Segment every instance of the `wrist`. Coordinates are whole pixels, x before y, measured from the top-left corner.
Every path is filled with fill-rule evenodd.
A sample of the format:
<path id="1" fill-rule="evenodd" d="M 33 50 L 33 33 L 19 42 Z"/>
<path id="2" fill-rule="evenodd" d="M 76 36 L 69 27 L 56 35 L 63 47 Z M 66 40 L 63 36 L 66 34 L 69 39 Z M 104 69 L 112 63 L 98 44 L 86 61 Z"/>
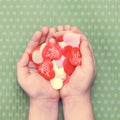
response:
<path id="1" fill-rule="evenodd" d="M 74 104 L 79 102 L 83 102 L 81 101 L 86 102 L 90 102 L 90 93 L 86 93 L 88 94 L 75 95 L 73 95 L 67 96 L 62 98 L 63 104 L 65 104 L 74 103 Z"/>
<path id="2" fill-rule="evenodd" d="M 79 120 L 94 120 L 94 114 L 93 116 L 92 106 L 90 98 L 90 94 L 83 94 L 85 95 L 73 96 L 68 96 L 62 100 L 63 104 L 64 118 L 65 120 L 69 119 L 67 120 L 74 120 L 72 119 Z"/>
<path id="3" fill-rule="evenodd" d="M 44 108 L 48 107 L 46 108 L 51 107 L 51 105 L 58 105 L 58 100 L 56 99 L 41 99 L 43 98 L 40 99 L 30 98 L 30 105 L 33 105 L 37 107 L 41 107 L 42 104 Z"/>
<path id="4" fill-rule="evenodd" d="M 30 102 L 29 115 L 29 120 L 37 120 L 41 119 L 42 120 L 46 120 L 50 119 L 55 120 L 58 118 L 58 102 L 56 100 L 52 99 L 34 99 L 30 98 Z"/>
<path id="5" fill-rule="evenodd" d="M 70 91 L 68 95 L 68 91 L 67 93 L 65 92 L 60 92 L 63 94 L 60 95 L 62 100 L 69 99 L 83 98 L 90 98 L 91 91 L 89 90 L 82 92 L 78 91 L 80 90 L 75 90 L 73 89 L 71 93 Z"/>

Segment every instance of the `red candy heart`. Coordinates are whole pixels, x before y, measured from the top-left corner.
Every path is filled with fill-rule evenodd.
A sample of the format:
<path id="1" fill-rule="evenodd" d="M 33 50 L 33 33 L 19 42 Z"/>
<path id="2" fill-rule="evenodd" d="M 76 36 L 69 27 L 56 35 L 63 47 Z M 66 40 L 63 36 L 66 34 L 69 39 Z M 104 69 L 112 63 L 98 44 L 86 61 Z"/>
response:
<path id="1" fill-rule="evenodd" d="M 74 66 L 80 65 L 81 63 L 81 56 L 79 48 L 76 47 L 72 48 L 72 49 L 68 57 L 69 57 L 69 62 Z"/>
<path id="2" fill-rule="evenodd" d="M 52 79 L 53 77 L 54 79 L 55 73 L 53 69 L 53 65 L 51 61 L 45 61 L 39 65 L 38 68 L 38 73 L 43 77 L 48 80 Z"/>
<path id="3" fill-rule="evenodd" d="M 54 43 L 49 42 L 45 47 L 43 50 L 42 55 L 44 60 L 57 60 L 61 57 L 62 53 L 60 46 Z"/>
<path id="4" fill-rule="evenodd" d="M 62 42 L 63 40 L 63 35 L 59 36 L 56 38 L 57 43 L 58 42 Z"/>
<path id="5" fill-rule="evenodd" d="M 68 45 L 69 46 L 65 46 L 63 49 L 63 54 L 65 57 L 71 52 L 72 48 L 72 47 Z"/>
<path id="6" fill-rule="evenodd" d="M 71 75 L 73 72 L 75 68 L 72 64 L 71 65 L 68 59 L 69 58 L 66 58 L 63 63 L 65 73 L 69 75 Z"/>

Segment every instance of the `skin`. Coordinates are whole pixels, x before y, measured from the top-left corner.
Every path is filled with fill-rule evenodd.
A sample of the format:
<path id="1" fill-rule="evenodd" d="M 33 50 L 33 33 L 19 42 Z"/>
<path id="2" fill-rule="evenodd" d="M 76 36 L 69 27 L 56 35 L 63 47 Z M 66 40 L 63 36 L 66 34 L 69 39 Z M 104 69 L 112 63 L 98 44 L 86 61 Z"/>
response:
<path id="1" fill-rule="evenodd" d="M 68 25 L 64 26 L 58 26 L 56 29 L 54 28 L 43 27 L 42 29 L 36 32 L 35 33 L 28 44 L 25 51 L 20 59 L 17 64 L 17 70 L 18 82 L 20 85 L 28 95 L 30 99 L 30 104 L 29 115 L 28 119 L 31 120 L 57 120 L 58 118 L 58 102 L 60 97 L 61 97 L 63 104 L 64 119 L 67 120 L 74 120 L 72 119 L 79 120 L 94 120 L 94 116 L 93 114 L 92 107 L 90 99 L 90 92 L 91 88 L 96 72 L 95 68 L 96 68 L 95 58 L 94 57 L 92 48 L 90 44 L 84 34 L 76 27 Z M 38 76 L 37 70 L 33 62 L 29 61 L 29 54 L 31 53 L 32 49 L 41 44 L 48 41 L 53 35 L 55 32 L 62 31 L 67 31 L 70 30 L 76 33 L 80 33 L 81 35 L 81 39 L 82 41 L 80 50 L 82 55 L 82 65 L 77 67 L 71 76 L 69 82 L 65 85 L 63 87 L 60 91 L 55 90 L 50 86 L 49 82 L 39 75 Z"/>
<path id="2" fill-rule="evenodd" d="M 62 99 L 63 103 L 64 119 L 67 120 L 74 120 L 72 119 L 79 120 L 94 120 L 94 116 L 93 114 L 92 107 L 90 99 L 90 92 L 93 81 L 95 77 L 96 71 L 96 64 L 95 59 L 94 57 L 92 48 L 90 44 L 84 34 L 76 27 L 72 27 L 68 25 L 65 26 L 61 27 L 59 26 L 57 29 L 57 31 L 60 31 L 59 27 L 60 28 L 65 31 L 70 30 L 74 32 L 82 34 L 81 35 L 81 39 L 82 41 L 80 50 L 82 55 L 82 64 L 81 66 L 77 66 L 75 70 L 71 76 L 69 81 L 60 91 L 60 95 Z"/>
<path id="3" fill-rule="evenodd" d="M 25 51 L 20 59 L 17 64 L 17 70 L 18 82 L 20 85 L 28 95 L 30 99 L 30 103 L 29 116 L 28 120 L 48 120 L 48 119 L 52 120 L 56 120 L 58 116 L 58 108 L 59 92 L 55 90 L 50 86 L 49 81 L 45 80 L 44 78 L 39 75 L 38 76 L 37 70 L 34 63 L 30 61 L 29 60 L 29 54 L 31 53 L 32 49 L 44 42 L 48 37 L 50 38 L 54 34 L 55 30 L 54 28 L 43 27 L 42 29 L 36 32 L 35 32 L 27 46 L 26 50 Z"/>

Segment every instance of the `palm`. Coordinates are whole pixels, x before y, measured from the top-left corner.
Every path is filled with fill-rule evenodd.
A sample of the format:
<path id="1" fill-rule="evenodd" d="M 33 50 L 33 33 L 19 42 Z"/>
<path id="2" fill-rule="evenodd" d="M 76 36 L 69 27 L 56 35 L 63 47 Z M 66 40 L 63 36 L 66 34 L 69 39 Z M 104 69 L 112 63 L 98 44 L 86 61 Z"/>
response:
<path id="1" fill-rule="evenodd" d="M 28 83 L 27 84 L 28 88 L 27 86 L 25 90 L 27 92 L 29 96 L 34 97 L 50 98 L 58 98 L 59 93 L 57 92 L 59 91 L 55 91 L 55 90 L 51 88 L 49 81 L 48 81 L 41 77 L 38 73 L 34 72 L 30 73 L 32 74 L 27 78 Z"/>
<path id="2" fill-rule="evenodd" d="M 67 96 L 78 95 L 85 91 L 89 88 L 91 84 L 90 85 L 92 78 L 91 77 L 91 73 L 85 70 L 84 68 L 80 67 L 76 69 L 71 76 L 68 83 L 61 89 L 61 96 L 63 97 Z M 87 73 L 87 77 L 86 75 Z"/>
<path id="3" fill-rule="evenodd" d="M 30 65 L 28 65 L 30 73 L 26 81 L 27 81 L 27 83 L 28 87 L 25 88 L 26 92 L 30 95 L 28 96 L 36 97 L 36 96 L 40 97 L 42 96 L 44 98 L 58 98 L 59 93 L 53 89 L 52 88 L 50 85 L 49 81 L 48 81 L 42 77 L 37 73 L 37 70 L 34 64 L 35 63 L 30 63 Z"/>

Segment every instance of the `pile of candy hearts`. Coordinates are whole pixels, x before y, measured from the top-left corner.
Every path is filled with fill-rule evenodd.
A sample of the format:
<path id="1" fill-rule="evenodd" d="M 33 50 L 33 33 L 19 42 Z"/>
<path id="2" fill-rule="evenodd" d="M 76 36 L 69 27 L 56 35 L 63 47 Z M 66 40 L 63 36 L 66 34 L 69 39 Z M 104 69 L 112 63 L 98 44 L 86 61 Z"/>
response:
<path id="1" fill-rule="evenodd" d="M 37 67 L 38 73 L 47 80 L 50 81 L 51 86 L 55 89 L 60 89 L 62 88 L 64 84 L 66 84 L 69 80 L 70 75 L 73 73 L 76 67 L 76 66 L 81 65 L 81 61 L 80 44 L 80 34 L 74 33 L 70 31 L 64 32 L 66 31 L 60 31 L 62 32 L 57 32 L 54 34 L 54 38 L 51 38 L 56 42 L 51 42 L 51 40 L 48 42 L 36 47 L 36 48 L 33 49 L 30 55 L 30 60 L 34 62 Z"/>

